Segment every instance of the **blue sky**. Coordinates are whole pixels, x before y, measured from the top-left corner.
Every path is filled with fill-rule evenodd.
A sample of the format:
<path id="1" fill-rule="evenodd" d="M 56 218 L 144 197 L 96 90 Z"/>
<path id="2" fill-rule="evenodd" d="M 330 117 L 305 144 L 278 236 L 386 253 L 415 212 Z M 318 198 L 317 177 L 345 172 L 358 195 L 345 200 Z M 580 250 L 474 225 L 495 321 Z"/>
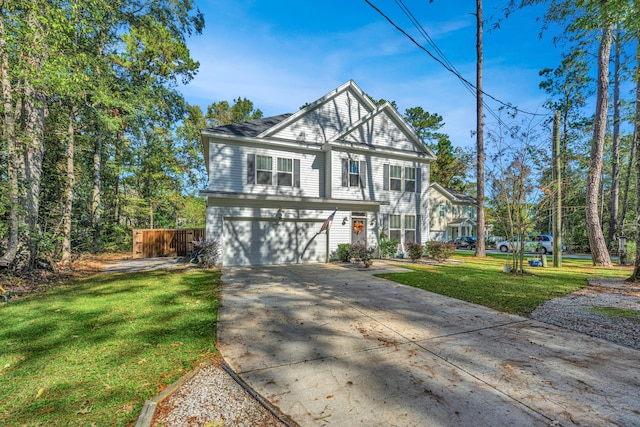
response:
<path id="1" fill-rule="evenodd" d="M 202 35 L 189 38 L 188 45 L 194 58 L 200 62 L 200 72 L 189 85 L 180 88 L 188 102 L 205 107 L 213 102 L 246 96 L 267 116 L 296 112 L 304 104 L 315 100 L 351 79 L 372 97 L 396 101 L 400 114 L 407 108 L 418 106 L 444 117 L 444 132 L 448 133 L 456 146 L 472 146 L 476 139 L 470 135 L 475 128 L 475 98 L 460 81 L 393 27 L 363 0 L 348 1 L 228 0 L 203 0 L 198 5 L 205 15 L 206 27 Z M 557 67 L 561 51 L 553 46 L 551 32 L 539 37 L 541 8 L 520 10 L 501 22 L 499 29 L 489 32 L 486 24 L 484 40 L 484 90 L 496 98 L 530 111 L 545 112 L 541 107 L 547 96 L 539 88 L 538 71 L 546 67 Z M 404 0 L 407 6 L 447 57 L 467 80 L 475 82 L 475 1 Z M 422 44 L 426 43 L 393 0 L 370 0 Z M 497 7 L 504 2 L 484 0 L 484 19 L 500 15 Z M 495 111 L 500 106 L 493 101 L 485 99 Z M 495 119 L 487 117 L 488 125 Z"/>

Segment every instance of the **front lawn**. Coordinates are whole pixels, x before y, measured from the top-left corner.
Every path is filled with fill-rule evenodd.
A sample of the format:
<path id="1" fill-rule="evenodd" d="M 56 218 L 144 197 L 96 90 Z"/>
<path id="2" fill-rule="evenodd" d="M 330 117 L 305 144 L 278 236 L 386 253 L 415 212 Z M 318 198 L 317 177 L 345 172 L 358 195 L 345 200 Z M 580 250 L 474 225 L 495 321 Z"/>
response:
<path id="1" fill-rule="evenodd" d="M 425 264 L 402 264 L 413 272 L 386 274 L 380 276 L 400 283 L 514 314 L 524 315 L 529 313 L 546 300 L 562 296 L 587 286 L 587 277 L 616 277 L 625 278 L 631 276 L 632 267 L 601 268 L 592 266 L 590 260 L 563 259 L 563 269 L 545 268 L 528 268 L 525 275 L 504 274 L 501 267 L 507 262 L 507 255 L 490 255 L 485 258 L 476 258 L 471 254 L 458 253 L 452 258 L 463 260 L 462 264 L 423 265 Z"/>
<path id="2" fill-rule="evenodd" d="M 159 392 L 204 359 L 211 358 L 216 352 L 214 345 L 220 278 L 220 272 L 199 270 L 168 270 L 125 274 L 98 275 L 76 281 L 41 294 L 0 306 L 0 426 L 112 426 L 133 425 L 145 400 Z"/>

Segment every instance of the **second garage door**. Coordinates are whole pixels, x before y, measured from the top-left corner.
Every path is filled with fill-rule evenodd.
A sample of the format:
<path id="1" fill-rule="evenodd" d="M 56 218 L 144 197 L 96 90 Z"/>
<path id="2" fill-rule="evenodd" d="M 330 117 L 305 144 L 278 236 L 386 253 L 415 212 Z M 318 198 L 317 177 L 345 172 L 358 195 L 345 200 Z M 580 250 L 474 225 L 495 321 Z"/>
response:
<path id="1" fill-rule="evenodd" d="M 324 262 L 326 258 L 326 233 L 317 234 L 323 223 L 316 221 L 285 220 L 275 221 L 271 219 L 257 219 L 225 218 L 222 248 L 222 262 L 224 266 L 291 264 L 309 262 Z"/>

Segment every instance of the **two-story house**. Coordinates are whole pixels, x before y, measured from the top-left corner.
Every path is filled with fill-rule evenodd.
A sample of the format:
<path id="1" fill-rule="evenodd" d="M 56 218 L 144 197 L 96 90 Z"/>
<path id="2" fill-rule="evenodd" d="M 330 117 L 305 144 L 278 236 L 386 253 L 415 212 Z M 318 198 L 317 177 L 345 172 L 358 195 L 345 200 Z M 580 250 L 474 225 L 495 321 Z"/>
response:
<path id="1" fill-rule="evenodd" d="M 381 228 L 401 243 L 400 251 L 408 241 L 425 242 L 429 237 L 428 205 L 429 167 L 434 155 L 390 104 L 377 107 L 352 80 L 293 114 L 288 114 L 203 130 L 202 139 L 209 178 L 208 188 L 200 193 L 207 198 L 207 237 L 220 239 L 223 266 L 323 262 L 343 243 L 360 243 L 370 246 L 378 245 Z M 322 230 L 324 222 L 333 215 L 329 230 Z"/>
<path id="2" fill-rule="evenodd" d="M 444 187 L 437 183 L 431 183 L 429 196 L 430 200 L 430 233 L 431 240 L 440 241 L 444 241 L 453 240 L 459 237 L 472 236 L 477 236 L 477 224 L 476 220 L 477 204 L 476 199 L 463 193 Z"/>

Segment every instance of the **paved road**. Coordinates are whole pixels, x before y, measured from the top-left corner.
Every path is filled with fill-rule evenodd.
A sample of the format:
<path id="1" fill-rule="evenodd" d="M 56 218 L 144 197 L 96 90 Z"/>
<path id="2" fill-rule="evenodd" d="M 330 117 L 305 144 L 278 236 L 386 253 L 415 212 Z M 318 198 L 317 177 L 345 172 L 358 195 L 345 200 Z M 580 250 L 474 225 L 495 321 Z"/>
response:
<path id="1" fill-rule="evenodd" d="M 369 273 L 332 265 L 312 265 L 224 269 L 224 285 L 218 325 L 218 345 L 226 361 L 255 390 L 303 426 L 461 426 L 640 425 L 640 367 L 640 352 L 588 336 L 376 278 Z"/>

